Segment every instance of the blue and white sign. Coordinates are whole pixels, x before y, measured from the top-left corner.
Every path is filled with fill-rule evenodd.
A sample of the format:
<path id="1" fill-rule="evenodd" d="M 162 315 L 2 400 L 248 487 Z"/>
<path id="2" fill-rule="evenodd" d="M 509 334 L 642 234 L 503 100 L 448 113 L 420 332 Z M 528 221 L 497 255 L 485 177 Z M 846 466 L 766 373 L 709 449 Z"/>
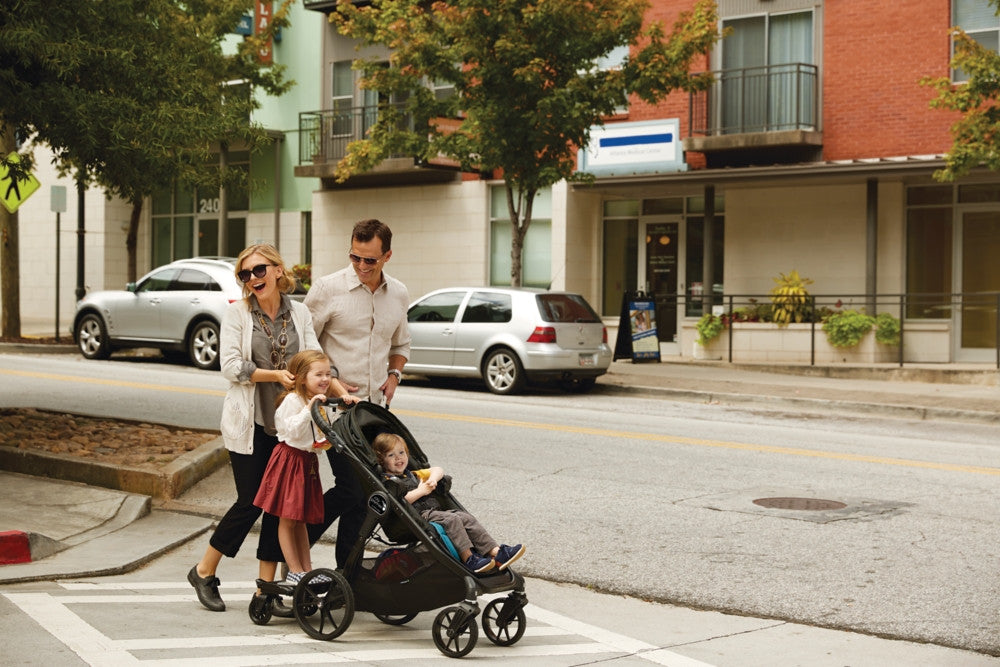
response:
<path id="1" fill-rule="evenodd" d="M 600 176 L 641 174 L 682 171 L 686 170 L 680 140 L 680 123 L 678 119 L 628 123 L 618 123 L 592 127 L 589 146 L 578 154 L 578 171 L 591 173 Z"/>

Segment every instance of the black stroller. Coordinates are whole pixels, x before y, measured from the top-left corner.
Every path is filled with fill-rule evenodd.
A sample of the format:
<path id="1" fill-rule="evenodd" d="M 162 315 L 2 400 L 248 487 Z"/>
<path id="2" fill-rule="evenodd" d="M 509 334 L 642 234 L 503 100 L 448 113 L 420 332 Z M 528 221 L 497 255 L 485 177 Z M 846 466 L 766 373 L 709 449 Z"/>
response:
<path id="1" fill-rule="evenodd" d="M 522 638 L 526 626 L 524 578 L 509 568 L 501 572 L 475 576 L 450 551 L 454 549 L 446 536 L 388 488 L 379 472 L 371 442 L 381 432 L 392 432 L 404 438 L 409 448 L 411 467 L 415 469 L 428 467 L 428 460 L 407 428 L 389 411 L 373 403 L 363 402 L 351 407 L 332 424 L 320 404 L 313 404 L 312 417 L 335 449 L 347 456 L 360 482 L 366 501 L 366 515 L 358 541 L 354 546 L 342 573 L 352 590 L 355 610 L 370 612 L 387 624 L 400 625 L 412 620 L 418 613 L 444 607 L 435 618 L 432 631 L 436 646 L 448 657 L 462 657 L 473 649 L 478 638 L 477 617 L 480 611 L 477 601 L 478 594 L 510 593 L 494 599 L 485 606 L 481 623 L 487 638 L 497 646 L 510 646 Z M 378 558 L 364 557 L 366 546 L 373 537 L 389 546 Z M 438 492 L 445 507 L 464 509 L 449 491 Z"/>

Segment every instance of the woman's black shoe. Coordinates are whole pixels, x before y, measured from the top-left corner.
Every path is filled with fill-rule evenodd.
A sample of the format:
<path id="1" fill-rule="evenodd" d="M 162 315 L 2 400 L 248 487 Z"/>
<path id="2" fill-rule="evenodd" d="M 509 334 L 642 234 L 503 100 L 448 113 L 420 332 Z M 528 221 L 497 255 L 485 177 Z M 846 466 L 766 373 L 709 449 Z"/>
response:
<path id="1" fill-rule="evenodd" d="M 189 572 L 187 577 L 189 582 L 195 589 L 199 600 L 203 606 L 212 611 L 216 611 L 220 612 L 225 611 L 225 604 L 218 592 L 220 581 L 216 576 L 212 575 L 205 577 L 199 576 L 196 564 Z"/>

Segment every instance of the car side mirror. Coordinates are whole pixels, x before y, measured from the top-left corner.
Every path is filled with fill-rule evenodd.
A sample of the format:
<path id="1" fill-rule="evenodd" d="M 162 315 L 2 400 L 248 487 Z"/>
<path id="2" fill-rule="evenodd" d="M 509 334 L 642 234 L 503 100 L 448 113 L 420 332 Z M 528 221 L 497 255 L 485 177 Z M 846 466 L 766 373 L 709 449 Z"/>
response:
<path id="1" fill-rule="evenodd" d="M 136 292 L 137 284 L 134 282 L 130 282 L 126 284 L 126 290 L 133 293 Z"/>

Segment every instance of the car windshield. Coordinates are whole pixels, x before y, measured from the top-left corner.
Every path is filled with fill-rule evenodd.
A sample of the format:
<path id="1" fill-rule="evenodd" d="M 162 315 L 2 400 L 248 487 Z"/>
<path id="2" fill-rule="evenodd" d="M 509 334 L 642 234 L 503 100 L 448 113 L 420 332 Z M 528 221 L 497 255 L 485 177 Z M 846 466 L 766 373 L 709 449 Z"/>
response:
<path id="1" fill-rule="evenodd" d="M 574 294 L 543 294 L 536 296 L 543 321 L 557 323 L 578 323 L 582 322 L 595 323 L 601 321 L 597 315 L 582 296 Z"/>

